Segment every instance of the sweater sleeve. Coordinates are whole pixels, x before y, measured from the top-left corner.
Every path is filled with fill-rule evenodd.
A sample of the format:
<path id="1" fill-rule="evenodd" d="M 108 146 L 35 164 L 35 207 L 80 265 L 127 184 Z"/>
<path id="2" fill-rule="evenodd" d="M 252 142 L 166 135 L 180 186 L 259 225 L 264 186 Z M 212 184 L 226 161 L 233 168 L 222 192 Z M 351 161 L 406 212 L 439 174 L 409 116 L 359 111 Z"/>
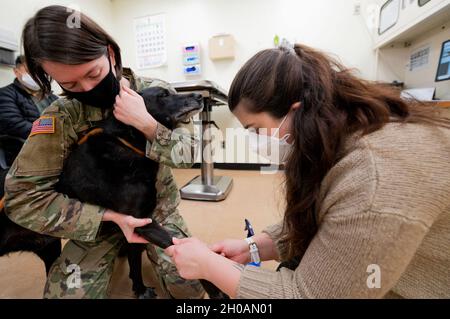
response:
<path id="1" fill-rule="evenodd" d="M 282 261 L 287 254 L 288 248 L 281 240 L 282 237 L 283 221 L 282 221 L 278 223 L 270 226 L 264 229 L 262 232 L 266 234 L 271 238 L 275 245 L 278 255 Z"/>
<path id="2" fill-rule="evenodd" d="M 428 230 L 426 224 L 416 219 L 408 219 L 407 214 L 382 212 L 372 208 L 373 201 L 378 191 L 378 172 L 370 150 L 367 146 L 362 145 L 353 150 L 330 171 L 323 182 L 324 186 L 321 190 L 319 227 L 318 231 L 308 247 L 297 269 L 293 271 L 283 268 L 279 272 L 248 266 L 243 270 L 237 292 L 238 298 L 290 298 L 294 299 L 313 298 L 381 298 L 395 285 L 414 256 Z M 393 201 L 396 195 L 392 193 Z"/>
<path id="3" fill-rule="evenodd" d="M 394 286 L 410 262 L 427 231 L 426 227 L 419 222 L 406 220 L 402 217 L 370 211 L 365 211 L 350 217 L 334 218 L 328 218 L 321 226 L 296 270 L 292 271 L 284 268 L 278 272 L 247 266 L 241 276 L 238 291 L 238 298 L 287 298 L 292 299 L 315 298 L 381 298 Z"/>

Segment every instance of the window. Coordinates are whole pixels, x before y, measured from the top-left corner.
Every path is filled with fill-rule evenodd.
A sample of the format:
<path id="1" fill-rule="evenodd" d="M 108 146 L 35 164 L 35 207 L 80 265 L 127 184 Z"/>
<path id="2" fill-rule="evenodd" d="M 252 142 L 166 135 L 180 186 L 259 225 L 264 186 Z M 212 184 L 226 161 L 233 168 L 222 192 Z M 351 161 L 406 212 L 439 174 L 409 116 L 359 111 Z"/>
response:
<path id="1" fill-rule="evenodd" d="M 396 24 L 399 18 L 400 8 L 400 0 L 388 0 L 382 7 L 380 11 L 379 28 L 379 35 L 383 34 L 384 33 L 391 28 Z"/>

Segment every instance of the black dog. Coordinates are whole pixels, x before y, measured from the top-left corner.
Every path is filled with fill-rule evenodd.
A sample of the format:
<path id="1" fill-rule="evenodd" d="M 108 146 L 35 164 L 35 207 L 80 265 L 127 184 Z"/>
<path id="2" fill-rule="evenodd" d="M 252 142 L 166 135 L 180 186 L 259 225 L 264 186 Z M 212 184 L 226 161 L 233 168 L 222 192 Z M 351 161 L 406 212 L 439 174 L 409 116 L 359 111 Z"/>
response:
<path id="1" fill-rule="evenodd" d="M 100 133 L 90 135 L 82 144 L 75 147 L 68 157 L 56 188 L 58 192 L 63 193 L 82 202 L 90 203 L 139 218 L 151 218 L 156 205 L 156 190 L 155 185 L 159 164 L 144 156 L 145 147 L 147 142 L 143 134 L 135 129 L 120 122 L 111 114 L 105 121 L 94 128 Z M 178 123 L 188 121 L 191 116 L 202 109 L 202 97 L 197 94 L 181 95 L 171 94 L 168 90 L 161 88 L 151 88 L 143 91 L 142 95 L 148 112 L 160 123 L 170 129 L 174 129 Z M 133 289 L 137 296 L 141 298 L 148 298 L 155 297 L 153 289 L 145 286 L 142 279 L 141 264 L 141 255 L 145 245 L 139 244 L 128 244 L 127 250 Z M 136 233 L 156 245 L 164 249 L 172 245 L 172 237 L 159 223 L 154 222 L 146 226 L 134 229 Z M 210 298 L 226 298 L 224 294 L 209 282 L 201 281 Z"/>
<path id="2" fill-rule="evenodd" d="M 0 212 L 0 257 L 13 252 L 27 251 L 32 252 L 39 256 L 44 262 L 47 275 L 51 266 L 61 253 L 61 243 L 60 239 L 44 235 L 39 234 L 24 228 L 12 222 L 4 212 L 2 201 Z M 4 197 L 4 185 L 6 176 L 10 167 L 23 146 L 24 140 L 8 136 L 0 136 L 0 198 Z"/>
<path id="3" fill-rule="evenodd" d="M 56 190 L 80 201 L 97 205 L 139 218 L 150 218 L 156 205 L 156 193 L 155 182 L 159 164 L 143 156 L 146 144 L 145 136 L 138 131 L 117 121 L 112 114 L 107 119 L 99 123 L 91 132 L 101 129 L 101 133 L 89 136 L 84 143 L 75 147 L 67 159 Z M 32 251 L 44 260 L 47 271 L 60 254 L 61 246 L 59 239 L 29 231 L 13 223 L 3 213 L 0 217 L 0 256 L 15 251 Z M 150 88 L 142 93 L 148 112 L 159 122 L 171 129 L 179 123 L 187 120 L 202 108 L 200 95 L 175 95 L 162 88 Z M 141 255 L 146 245 L 138 244 L 126 244 L 122 251 L 127 252 L 134 293 L 140 298 L 152 298 L 156 297 L 152 288 L 145 287 L 142 277 Z M 172 245 L 172 236 L 162 227 L 155 222 L 147 226 L 135 229 L 136 233 L 164 249 Z M 211 298 L 229 298 L 208 281 L 200 281 Z M 17 151 L 12 152 L 11 163 L 20 151 L 23 143 L 16 147 Z M 4 169 L 0 177 L 3 184 L 8 169 Z"/>

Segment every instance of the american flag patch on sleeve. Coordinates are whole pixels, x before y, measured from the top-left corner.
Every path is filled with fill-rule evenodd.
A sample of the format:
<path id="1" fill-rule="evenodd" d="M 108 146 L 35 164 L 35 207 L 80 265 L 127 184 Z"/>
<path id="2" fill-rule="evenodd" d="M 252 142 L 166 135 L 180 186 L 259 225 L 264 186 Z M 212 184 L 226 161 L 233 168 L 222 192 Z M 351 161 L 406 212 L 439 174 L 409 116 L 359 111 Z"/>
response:
<path id="1" fill-rule="evenodd" d="M 42 117 L 38 119 L 33 123 L 31 132 L 30 136 L 36 135 L 39 134 L 51 134 L 55 133 L 55 117 Z"/>

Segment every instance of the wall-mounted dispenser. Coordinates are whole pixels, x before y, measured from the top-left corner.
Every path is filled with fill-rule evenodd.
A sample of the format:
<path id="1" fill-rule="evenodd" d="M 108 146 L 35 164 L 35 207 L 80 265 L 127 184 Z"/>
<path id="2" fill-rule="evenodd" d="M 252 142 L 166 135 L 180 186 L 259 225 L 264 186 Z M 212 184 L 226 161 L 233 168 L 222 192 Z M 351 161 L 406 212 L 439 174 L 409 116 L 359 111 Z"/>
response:
<path id="1" fill-rule="evenodd" d="M 214 61 L 214 60 L 233 59 L 235 58 L 235 41 L 233 36 L 229 34 L 221 34 L 213 37 L 209 40 L 209 55 L 210 59 Z"/>
<path id="2" fill-rule="evenodd" d="M 183 51 L 183 73 L 186 75 L 200 75 L 201 73 L 201 66 L 200 49 L 200 45 L 197 43 L 191 43 L 184 45 L 182 49 Z"/>

